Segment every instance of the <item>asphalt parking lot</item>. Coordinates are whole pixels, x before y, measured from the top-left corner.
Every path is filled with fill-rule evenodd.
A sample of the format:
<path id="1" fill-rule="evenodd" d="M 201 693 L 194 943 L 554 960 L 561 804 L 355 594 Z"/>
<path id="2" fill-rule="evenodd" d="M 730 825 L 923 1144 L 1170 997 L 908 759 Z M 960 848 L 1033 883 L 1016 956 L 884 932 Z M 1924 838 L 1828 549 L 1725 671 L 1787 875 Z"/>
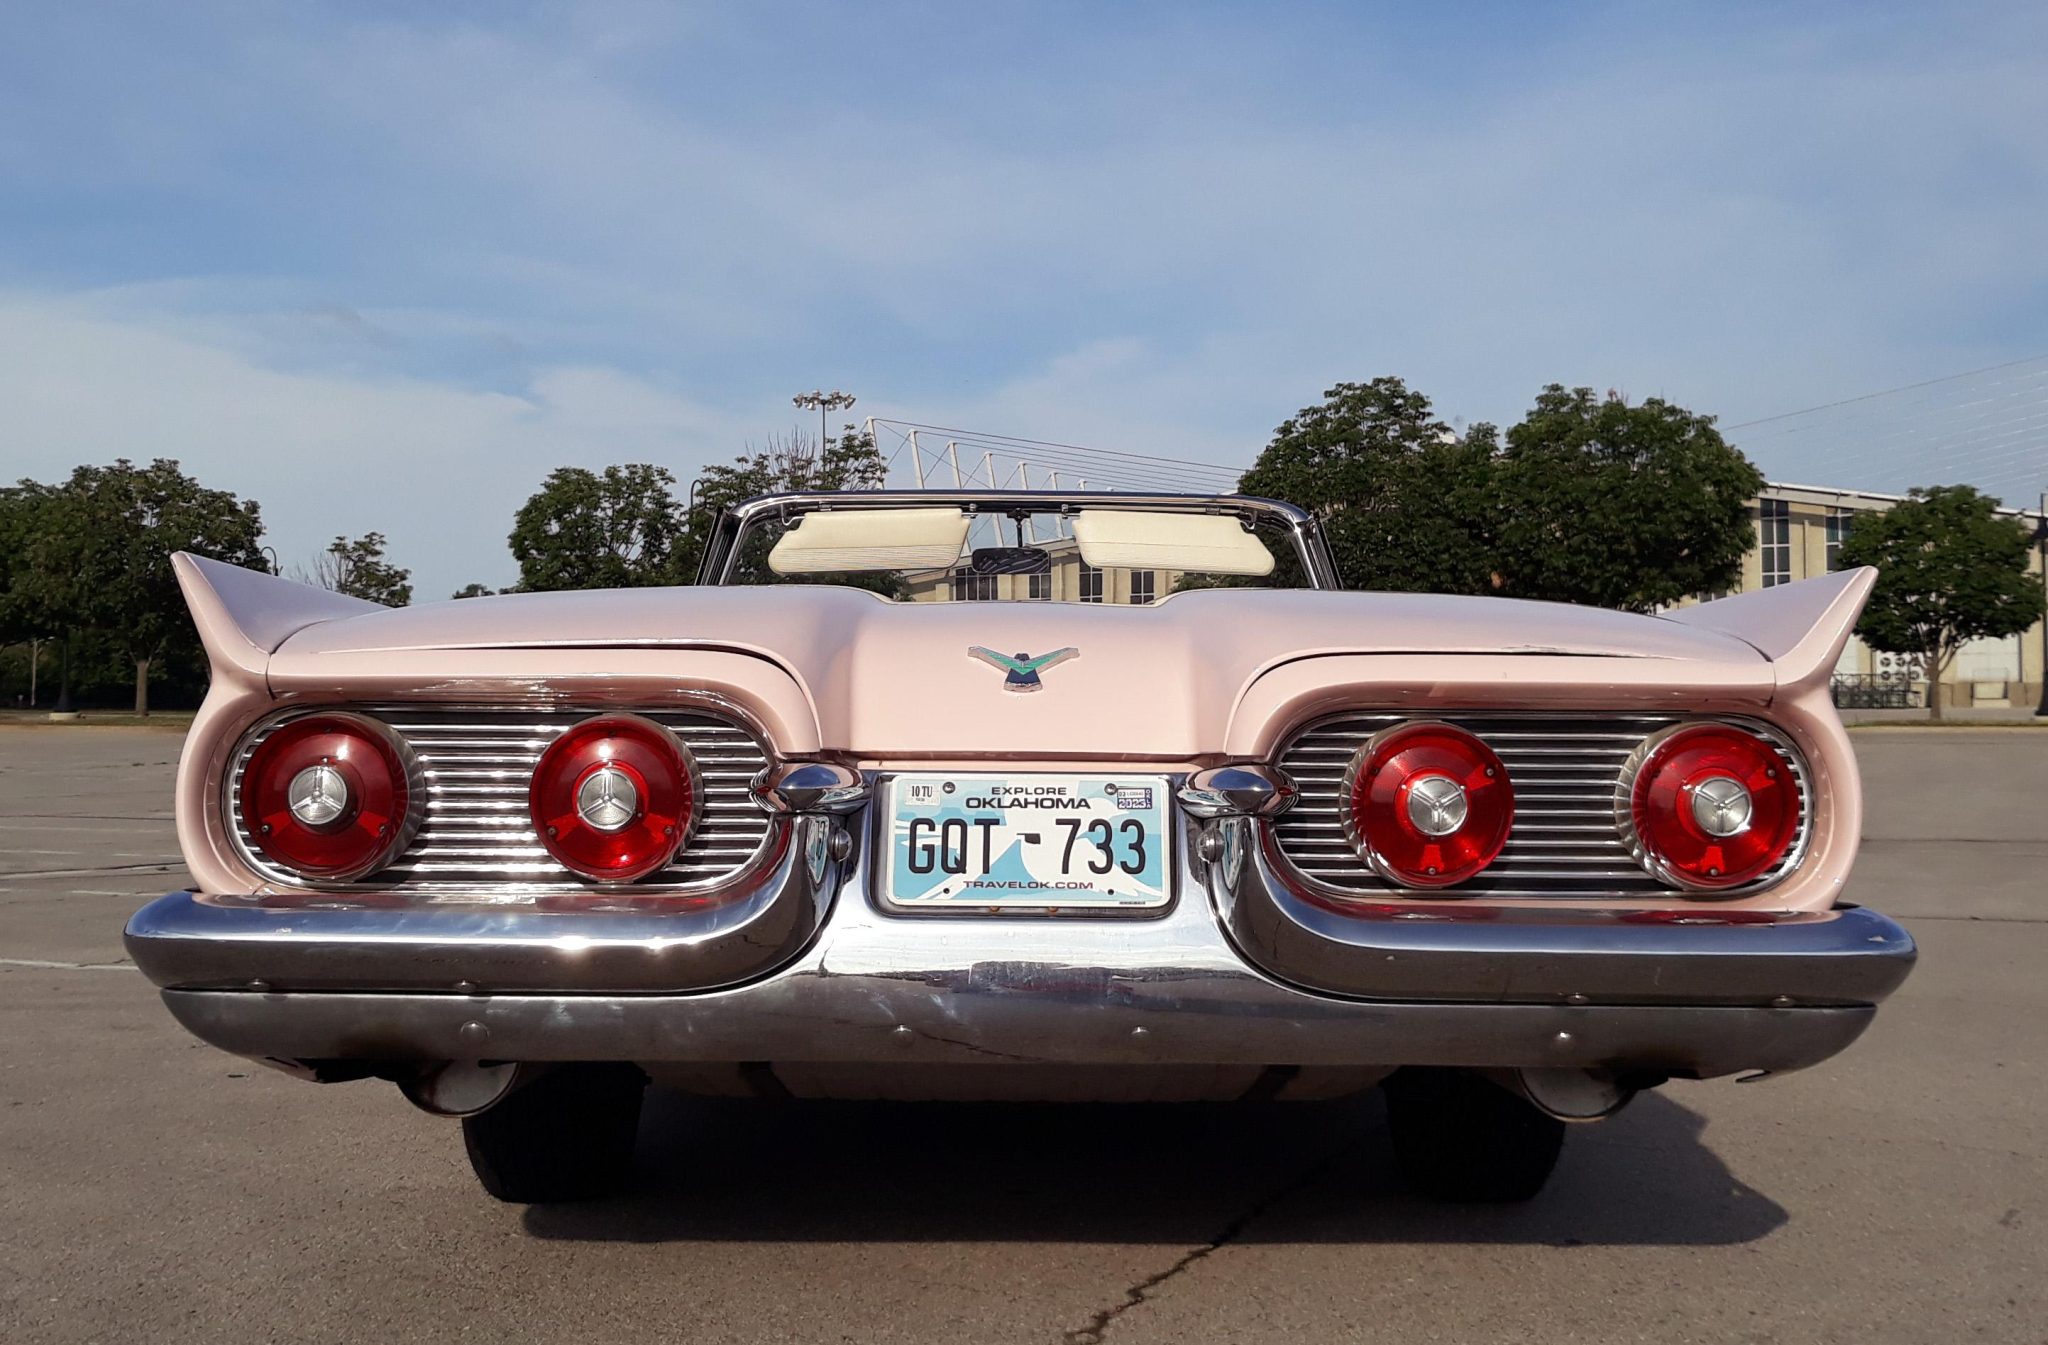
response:
<path id="1" fill-rule="evenodd" d="M 1883 1341 L 2048 1341 L 2048 828 L 2048 731 L 1873 730 L 1856 735 L 1872 800 L 1855 898 L 1905 919 L 1922 943 L 1922 966 L 1855 1050 L 1820 1069 L 1758 1085 L 1674 1084 L 1604 1125 L 1575 1132 L 1552 1188 L 1530 1207 L 1434 1208 L 1394 1188 L 1377 1102 L 1269 1107 L 983 1108 L 657 1101 L 642 1126 L 644 1185 L 634 1197 L 575 1209 L 521 1209 L 488 1201 L 467 1171 L 456 1124 L 417 1113 L 384 1084 L 313 1087 L 212 1051 L 183 1036 L 123 957 L 118 932 L 131 908 L 184 882 L 168 811 L 177 732 L 57 726 L 0 728 L 0 1341 L 1043 1341 Z"/>

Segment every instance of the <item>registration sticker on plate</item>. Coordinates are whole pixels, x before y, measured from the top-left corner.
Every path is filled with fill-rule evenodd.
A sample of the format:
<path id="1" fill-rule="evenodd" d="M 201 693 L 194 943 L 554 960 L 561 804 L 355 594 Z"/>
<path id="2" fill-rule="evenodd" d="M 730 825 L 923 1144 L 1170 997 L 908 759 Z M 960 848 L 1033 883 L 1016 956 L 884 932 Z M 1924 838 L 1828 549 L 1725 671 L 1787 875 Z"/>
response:
<path id="1" fill-rule="evenodd" d="M 1154 776 L 1030 774 L 905 774 L 889 781 L 887 903 L 916 909 L 1048 909 L 1146 910 L 1167 905 L 1170 842 L 1167 780 Z"/>

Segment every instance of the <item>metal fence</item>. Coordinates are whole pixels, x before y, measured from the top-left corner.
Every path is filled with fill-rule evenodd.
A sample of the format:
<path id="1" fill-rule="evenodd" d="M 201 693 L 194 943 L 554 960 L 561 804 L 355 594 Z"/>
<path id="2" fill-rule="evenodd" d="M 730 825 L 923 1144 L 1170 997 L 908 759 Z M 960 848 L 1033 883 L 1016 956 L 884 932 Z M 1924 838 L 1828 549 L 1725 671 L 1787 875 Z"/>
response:
<path id="1" fill-rule="evenodd" d="M 1926 702 L 1923 688 L 1916 676 L 1903 672 L 1881 672 L 1877 673 L 1837 674 L 1832 679 L 1833 702 L 1840 708 L 1871 709 L 1900 709 L 1923 708 Z"/>

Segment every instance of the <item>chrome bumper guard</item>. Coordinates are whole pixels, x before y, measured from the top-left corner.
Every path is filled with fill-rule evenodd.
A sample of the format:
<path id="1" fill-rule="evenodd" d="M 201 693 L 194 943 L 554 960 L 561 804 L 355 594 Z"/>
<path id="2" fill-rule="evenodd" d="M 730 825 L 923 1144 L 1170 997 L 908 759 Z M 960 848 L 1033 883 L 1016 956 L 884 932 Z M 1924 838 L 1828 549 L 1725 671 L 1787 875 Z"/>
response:
<path id="1" fill-rule="evenodd" d="M 1250 817 L 1191 819 L 1174 906 L 1152 921 L 980 916 L 904 919 L 883 915 L 868 898 L 869 875 L 828 818 L 792 817 L 791 841 L 751 898 L 697 912 L 549 914 L 528 909 L 280 910 L 174 893 L 141 910 L 129 925 L 127 947 L 181 1022 L 202 1039 L 237 1054 L 285 1061 L 443 1059 L 1088 1064 L 1408 1065 L 1613 1067 L 1699 1077 L 1810 1066 L 1850 1045 L 1913 965 L 1913 940 L 1899 925 L 1861 907 L 1766 923 L 1698 925 L 1630 923 L 1607 914 L 1445 907 L 1446 920 L 1343 915 L 1307 903 L 1265 857 Z"/>

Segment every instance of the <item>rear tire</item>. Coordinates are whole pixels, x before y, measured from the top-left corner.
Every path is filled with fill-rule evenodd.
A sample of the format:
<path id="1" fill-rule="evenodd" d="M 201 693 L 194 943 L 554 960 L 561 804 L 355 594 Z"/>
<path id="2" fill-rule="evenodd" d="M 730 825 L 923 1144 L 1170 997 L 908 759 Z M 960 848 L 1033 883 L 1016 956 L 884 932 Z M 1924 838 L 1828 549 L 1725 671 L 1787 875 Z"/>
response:
<path id="1" fill-rule="evenodd" d="M 1394 1152 L 1400 1176 L 1411 1189 L 1433 1198 L 1461 1202 L 1501 1203 L 1527 1201 L 1541 1190 L 1558 1162 L 1566 1126 L 1520 1097 L 1474 1073 L 1454 1069 L 1410 1067 L 1397 1072 L 1383 1084 Z"/>
<path id="2" fill-rule="evenodd" d="M 481 1113 L 463 1118 L 464 1143 L 472 1168 L 485 1190 L 500 1201 L 528 1204 L 588 1200 L 611 1194 L 624 1185 L 632 1160 L 647 1076 L 630 1064 L 580 1063 L 554 1068 Z"/>

